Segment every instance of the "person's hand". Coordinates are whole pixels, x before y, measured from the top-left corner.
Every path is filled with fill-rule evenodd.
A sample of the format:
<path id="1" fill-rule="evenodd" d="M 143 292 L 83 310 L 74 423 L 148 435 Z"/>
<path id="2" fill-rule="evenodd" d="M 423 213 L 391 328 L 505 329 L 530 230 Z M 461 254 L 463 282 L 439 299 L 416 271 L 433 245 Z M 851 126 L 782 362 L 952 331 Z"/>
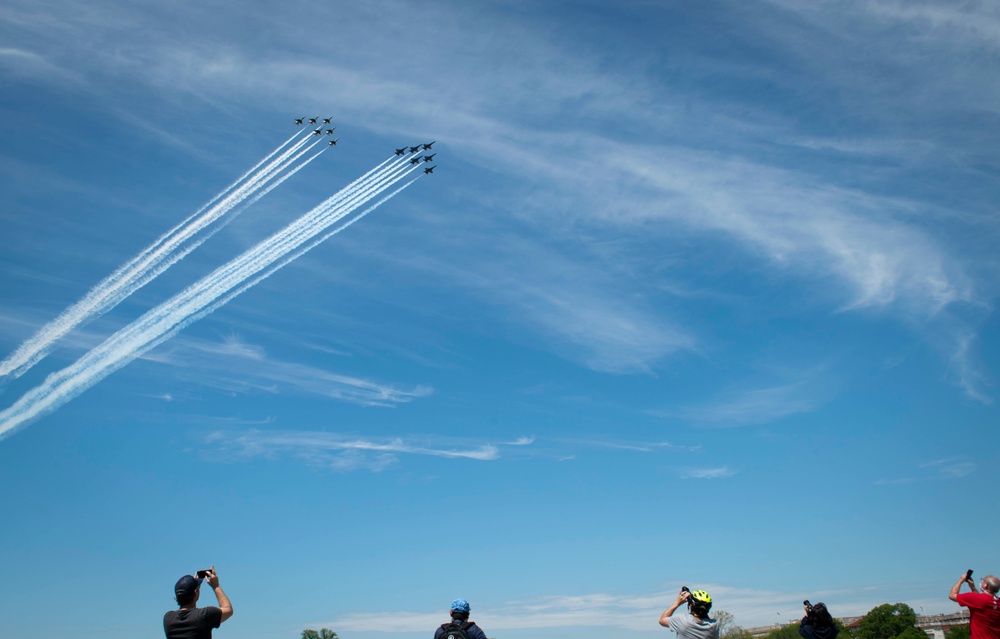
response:
<path id="1" fill-rule="evenodd" d="M 685 590 L 680 592 L 677 599 L 678 604 L 684 603 L 691 596 L 690 592 Z"/>
<path id="2" fill-rule="evenodd" d="M 207 580 L 209 584 L 213 589 L 219 587 L 219 578 L 216 572 L 214 565 L 212 565 L 211 569 L 208 571 Z"/>

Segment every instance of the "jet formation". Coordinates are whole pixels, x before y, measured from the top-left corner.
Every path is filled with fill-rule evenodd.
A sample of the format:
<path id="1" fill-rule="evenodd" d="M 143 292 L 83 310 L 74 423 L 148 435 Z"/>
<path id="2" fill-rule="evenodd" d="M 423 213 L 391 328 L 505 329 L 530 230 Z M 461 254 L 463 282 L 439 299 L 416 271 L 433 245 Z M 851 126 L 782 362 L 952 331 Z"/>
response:
<path id="1" fill-rule="evenodd" d="M 309 124 L 315 125 L 319 123 L 320 119 L 318 115 L 317 117 L 309 118 L 304 117 L 302 118 L 295 118 L 293 122 L 297 125 L 304 125 L 307 119 Z M 332 116 L 329 118 L 322 118 L 323 124 L 330 124 L 332 120 Z"/>
<path id="2" fill-rule="evenodd" d="M 394 149 L 394 156 L 404 156 L 408 151 L 411 156 L 422 150 L 431 150 L 436 141 L 431 142 L 418 144 L 414 146 L 406 146 Z M 303 126 L 307 122 L 311 125 L 318 125 L 321 119 L 323 125 L 329 125 L 332 121 L 332 116 L 328 118 L 322 118 L 318 117 L 311 117 L 293 118 L 295 126 Z M 409 164 L 416 165 L 422 162 L 426 163 L 431 162 L 436 153 L 426 155 L 417 155 L 409 160 Z M 312 135 L 319 136 L 325 133 L 328 136 L 332 135 L 337 127 L 329 128 L 317 128 L 312 131 Z M 431 174 L 437 165 L 423 169 L 424 174 Z M 336 146 L 340 138 L 338 138 L 327 141 L 329 146 Z"/>

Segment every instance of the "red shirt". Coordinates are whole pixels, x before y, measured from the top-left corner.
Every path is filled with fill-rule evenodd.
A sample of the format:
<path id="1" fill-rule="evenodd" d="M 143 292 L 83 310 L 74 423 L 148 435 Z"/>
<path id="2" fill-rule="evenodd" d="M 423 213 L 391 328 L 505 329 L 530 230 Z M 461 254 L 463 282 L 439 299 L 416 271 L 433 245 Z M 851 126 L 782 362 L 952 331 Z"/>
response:
<path id="1" fill-rule="evenodd" d="M 962 593 L 957 596 L 959 605 L 968 607 L 970 611 L 970 619 L 971 639 L 1000 639 L 1000 599 L 996 598 L 989 594 L 983 593 Z"/>

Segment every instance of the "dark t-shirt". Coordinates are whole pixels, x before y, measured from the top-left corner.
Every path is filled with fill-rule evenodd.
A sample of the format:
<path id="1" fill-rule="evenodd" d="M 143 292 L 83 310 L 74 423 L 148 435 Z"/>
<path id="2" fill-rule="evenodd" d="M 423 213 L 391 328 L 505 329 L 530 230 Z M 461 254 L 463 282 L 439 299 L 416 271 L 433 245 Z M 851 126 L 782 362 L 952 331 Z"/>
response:
<path id="1" fill-rule="evenodd" d="M 220 626 L 222 619 L 222 612 L 219 607 L 211 607 L 174 610 L 165 613 L 163 622 L 166 639 L 212 639 L 212 629 Z"/>

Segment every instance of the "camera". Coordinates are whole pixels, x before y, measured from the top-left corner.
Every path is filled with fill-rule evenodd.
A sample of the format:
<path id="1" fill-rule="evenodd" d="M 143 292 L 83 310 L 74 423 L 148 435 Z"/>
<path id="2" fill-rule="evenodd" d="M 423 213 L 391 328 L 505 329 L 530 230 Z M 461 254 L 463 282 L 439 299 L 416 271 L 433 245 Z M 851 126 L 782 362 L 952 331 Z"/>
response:
<path id="1" fill-rule="evenodd" d="M 965 579 L 967 580 L 971 580 L 973 572 L 973 570 L 972 569 L 968 569 Z"/>
<path id="2" fill-rule="evenodd" d="M 804 599 L 803 604 L 809 613 L 813 611 L 813 607 L 809 600 L 805 600 Z"/>
<path id="3" fill-rule="evenodd" d="M 208 578 L 211 573 L 211 570 L 207 569 L 205 570 L 198 570 L 196 574 L 196 577 L 200 579 L 204 579 Z"/>

